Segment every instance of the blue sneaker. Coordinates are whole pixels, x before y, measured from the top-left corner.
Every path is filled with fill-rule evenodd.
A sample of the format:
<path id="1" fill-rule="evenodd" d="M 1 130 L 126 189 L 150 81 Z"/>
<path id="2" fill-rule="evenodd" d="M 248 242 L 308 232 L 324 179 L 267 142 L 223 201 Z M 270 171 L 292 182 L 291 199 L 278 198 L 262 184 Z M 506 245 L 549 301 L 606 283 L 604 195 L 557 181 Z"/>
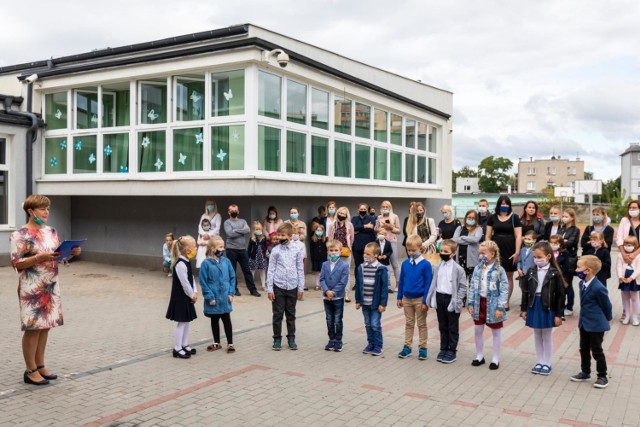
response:
<path id="1" fill-rule="evenodd" d="M 441 350 L 438 354 L 436 358 L 436 361 L 441 362 L 443 362 L 443 360 L 446 354 L 446 352 L 445 350 Z"/>
<path id="2" fill-rule="evenodd" d="M 425 348 L 420 348 L 419 351 L 419 355 L 418 359 L 421 360 L 426 360 L 428 356 L 427 349 Z M 443 360 L 444 362 L 444 357 Z"/>
<path id="3" fill-rule="evenodd" d="M 281 349 L 281 339 L 274 339 L 273 346 L 272 345 L 272 350 L 276 351 L 280 351 Z"/>
<path id="4" fill-rule="evenodd" d="M 546 376 L 550 375 L 551 371 L 552 370 L 550 366 L 546 365 L 542 365 L 542 367 L 540 370 L 539 374 L 545 376 Z"/>
<path id="5" fill-rule="evenodd" d="M 378 346 L 374 346 L 374 347 L 370 354 L 373 356 L 378 356 L 382 355 L 383 351 L 382 347 Z"/>
<path id="6" fill-rule="evenodd" d="M 343 349 L 343 345 L 342 341 L 335 341 L 334 345 L 334 349 L 332 349 L 336 352 L 341 352 Z"/>
<path id="7" fill-rule="evenodd" d="M 412 352 L 411 348 L 404 346 L 400 353 L 398 355 L 399 358 L 403 358 L 404 359 L 410 356 Z"/>
<path id="8" fill-rule="evenodd" d="M 531 369 L 531 373 L 534 374 L 540 374 L 541 370 L 543 366 L 542 364 L 537 364 Z"/>
<path id="9" fill-rule="evenodd" d="M 370 354 L 373 352 L 374 348 L 374 344 L 372 343 L 368 343 L 368 344 L 362 351 L 363 354 Z"/>
<path id="10" fill-rule="evenodd" d="M 335 342 L 333 340 L 329 340 L 327 344 L 324 349 L 327 351 L 332 351 L 334 350 Z"/>
<path id="11" fill-rule="evenodd" d="M 455 362 L 457 359 L 456 352 L 452 351 L 447 351 L 444 356 L 442 362 L 442 363 L 447 364 L 449 364 Z"/>
<path id="12" fill-rule="evenodd" d="M 292 350 L 297 350 L 298 348 L 298 347 L 294 339 L 288 339 L 288 345 L 291 351 Z"/>

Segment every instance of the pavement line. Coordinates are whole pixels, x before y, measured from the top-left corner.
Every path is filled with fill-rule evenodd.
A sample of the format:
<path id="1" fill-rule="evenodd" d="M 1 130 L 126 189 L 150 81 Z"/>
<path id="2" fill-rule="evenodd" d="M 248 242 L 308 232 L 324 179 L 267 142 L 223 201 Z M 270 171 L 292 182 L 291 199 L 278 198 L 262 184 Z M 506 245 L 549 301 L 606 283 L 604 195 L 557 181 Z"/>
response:
<path id="1" fill-rule="evenodd" d="M 615 335 L 607 351 L 609 353 L 609 357 L 616 361 L 619 352 L 625 335 L 628 329 L 629 329 L 628 325 L 619 325 Z"/>
<path id="2" fill-rule="evenodd" d="M 269 370 L 270 368 L 259 365 L 249 365 L 247 367 L 222 375 L 175 392 L 134 406 L 101 418 L 90 423 L 84 424 L 84 427 L 96 427 L 104 425 L 146 409 L 157 406 L 164 403 L 194 392 L 206 387 L 225 381 L 243 374 L 258 370 Z"/>
<path id="3" fill-rule="evenodd" d="M 564 418 L 563 418 L 559 420 L 559 423 L 562 424 L 569 425 L 575 427 L 603 427 L 603 425 L 599 424 L 595 424 L 584 422 L 572 420 Z"/>

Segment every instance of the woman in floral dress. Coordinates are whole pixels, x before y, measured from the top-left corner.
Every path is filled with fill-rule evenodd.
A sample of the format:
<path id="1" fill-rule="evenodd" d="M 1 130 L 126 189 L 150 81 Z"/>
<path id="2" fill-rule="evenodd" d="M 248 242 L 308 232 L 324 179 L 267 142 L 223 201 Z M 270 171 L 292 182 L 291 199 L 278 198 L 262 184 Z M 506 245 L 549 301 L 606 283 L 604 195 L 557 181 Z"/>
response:
<path id="1" fill-rule="evenodd" d="M 54 252 L 60 243 L 57 232 L 46 224 L 49 215 L 50 201 L 47 197 L 39 195 L 31 195 L 23 202 L 23 208 L 29 216 L 28 222 L 10 235 L 11 257 L 12 263 L 19 275 L 18 293 L 20 306 L 21 328 L 23 332 L 22 347 L 26 368 L 23 378 L 25 383 L 37 385 L 46 385 L 51 380 L 57 379 L 57 375 L 51 373 L 45 366 L 44 358 L 49 329 L 63 324 L 63 316 L 58 281 L 58 262 L 53 260 L 59 255 Z M 80 255 L 80 248 L 75 248 L 72 255 Z"/>

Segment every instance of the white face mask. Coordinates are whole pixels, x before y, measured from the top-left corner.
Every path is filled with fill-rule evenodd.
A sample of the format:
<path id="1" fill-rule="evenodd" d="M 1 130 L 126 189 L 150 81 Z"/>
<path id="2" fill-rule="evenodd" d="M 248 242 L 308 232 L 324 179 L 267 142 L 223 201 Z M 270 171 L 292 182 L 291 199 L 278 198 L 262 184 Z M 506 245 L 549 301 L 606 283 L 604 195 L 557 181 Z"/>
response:
<path id="1" fill-rule="evenodd" d="M 559 245 L 557 244 L 550 244 L 551 249 L 554 251 L 558 251 L 559 249 Z"/>
<path id="2" fill-rule="evenodd" d="M 630 246 L 626 245 L 624 247 L 625 252 L 630 253 L 631 253 L 635 250 L 634 246 Z"/>
<path id="3" fill-rule="evenodd" d="M 487 208 L 485 207 L 479 207 L 478 210 L 480 213 L 485 213 L 487 212 Z"/>
<path id="4" fill-rule="evenodd" d="M 640 214 L 640 210 L 634 210 L 630 209 L 628 212 L 630 217 L 635 218 Z"/>
<path id="5" fill-rule="evenodd" d="M 378 235 L 377 237 L 380 242 L 381 240 L 381 242 L 385 240 L 385 235 Z"/>
<path id="6" fill-rule="evenodd" d="M 565 225 L 570 223 L 572 219 L 569 217 L 563 217 L 561 220 L 564 225 L 565 223 Z"/>

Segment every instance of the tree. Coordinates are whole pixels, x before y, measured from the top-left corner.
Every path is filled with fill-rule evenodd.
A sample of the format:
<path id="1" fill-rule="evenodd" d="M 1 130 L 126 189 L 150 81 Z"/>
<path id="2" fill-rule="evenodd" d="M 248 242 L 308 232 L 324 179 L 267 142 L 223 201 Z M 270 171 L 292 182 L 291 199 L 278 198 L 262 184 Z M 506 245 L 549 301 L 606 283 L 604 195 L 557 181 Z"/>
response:
<path id="1" fill-rule="evenodd" d="M 479 164 L 478 169 L 480 177 L 479 182 L 479 187 L 482 192 L 494 193 L 498 193 L 505 189 L 511 177 L 512 176 L 508 173 L 513 166 L 513 162 L 507 158 L 490 156 L 483 159 Z"/>
<path id="2" fill-rule="evenodd" d="M 620 196 L 621 184 L 621 177 L 607 181 L 603 183 L 602 188 L 602 194 L 593 198 L 596 200 L 600 203 L 612 203 L 614 199 Z"/>
<path id="3" fill-rule="evenodd" d="M 459 177 L 477 177 L 479 176 L 478 171 L 477 171 L 473 169 L 468 166 L 465 166 L 458 171 L 453 171 L 452 174 L 452 187 L 453 191 L 457 191 L 456 184 L 456 179 Z"/>
<path id="4" fill-rule="evenodd" d="M 593 180 L 594 178 L 594 173 L 590 171 L 585 171 L 584 174 L 584 179 L 587 180 Z"/>

